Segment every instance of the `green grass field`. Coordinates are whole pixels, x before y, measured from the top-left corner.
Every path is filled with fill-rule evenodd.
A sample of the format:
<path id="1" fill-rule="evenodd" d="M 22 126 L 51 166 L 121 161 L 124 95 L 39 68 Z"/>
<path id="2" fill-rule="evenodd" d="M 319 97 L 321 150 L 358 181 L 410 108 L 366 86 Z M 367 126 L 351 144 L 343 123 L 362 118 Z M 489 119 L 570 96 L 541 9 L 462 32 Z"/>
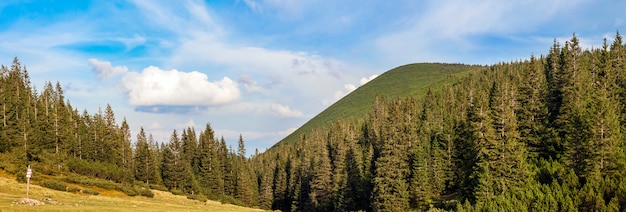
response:
<path id="1" fill-rule="evenodd" d="M 44 202 L 46 205 L 36 206 L 29 206 L 16 204 L 20 198 L 26 198 L 26 184 L 17 182 L 13 176 L 4 174 L 0 172 L 0 211 L 4 212 L 7 211 L 167 211 L 167 212 L 180 211 L 264 211 L 259 209 L 255 209 L 221 203 L 213 201 L 202 202 L 188 199 L 184 196 L 177 196 L 167 192 L 153 190 L 155 196 L 152 198 L 138 196 L 134 197 L 130 197 L 118 191 L 110 191 L 94 188 L 96 190 L 100 191 L 100 195 L 95 196 L 78 193 L 73 193 L 54 190 L 35 185 L 30 185 L 30 198 Z"/>
<path id="2" fill-rule="evenodd" d="M 368 83 L 360 87 L 332 105 L 310 120 L 294 132 L 278 143 L 293 143 L 297 141 L 301 133 L 309 133 L 313 128 L 329 126 L 338 120 L 352 120 L 363 117 L 372 109 L 376 96 L 382 96 L 388 101 L 394 99 L 412 96 L 419 99 L 426 93 L 428 89 L 437 90 L 450 85 L 476 67 L 467 65 L 457 64 L 425 63 L 420 63 L 416 64 L 409 64 L 395 68 L 384 73 Z"/>

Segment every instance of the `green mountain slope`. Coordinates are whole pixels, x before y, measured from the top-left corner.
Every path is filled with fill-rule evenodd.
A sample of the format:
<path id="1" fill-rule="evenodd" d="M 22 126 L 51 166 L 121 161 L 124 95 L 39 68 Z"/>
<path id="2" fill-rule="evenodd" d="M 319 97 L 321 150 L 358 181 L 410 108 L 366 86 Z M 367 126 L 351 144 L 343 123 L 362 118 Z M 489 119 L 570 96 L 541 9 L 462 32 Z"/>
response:
<path id="1" fill-rule="evenodd" d="M 349 120 L 364 116 L 372 108 L 376 96 L 381 96 L 389 100 L 403 97 L 412 96 L 419 98 L 430 88 L 434 90 L 444 87 L 453 83 L 459 76 L 464 74 L 476 67 L 468 65 L 456 64 L 426 63 L 416 63 L 402 66 L 389 70 L 366 84 L 360 87 L 335 103 L 313 118 L 281 141 L 277 145 L 283 143 L 291 143 L 296 142 L 299 136 L 303 133 L 308 133 L 315 128 L 328 126 L 338 120 Z"/>

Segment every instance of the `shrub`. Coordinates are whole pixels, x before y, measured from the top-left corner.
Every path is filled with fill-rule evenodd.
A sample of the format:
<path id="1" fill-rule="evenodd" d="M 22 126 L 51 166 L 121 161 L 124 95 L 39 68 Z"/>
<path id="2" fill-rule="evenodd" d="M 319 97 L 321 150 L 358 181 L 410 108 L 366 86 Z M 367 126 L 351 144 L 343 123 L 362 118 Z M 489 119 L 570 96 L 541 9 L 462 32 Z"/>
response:
<path id="1" fill-rule="evenodd" d="M 177 189 L 174 189 L 170 190 L 171 193 L 175 195 L 182 195 L 184 194 L 182 190 Z"/>
<path id="2" fill-rule="evenodd" d="M 154 184 L 150 184 L 150 188 L 153 189 L 159 190 L 162 191 L 168 191 L 168 190 L 165 186 L 161 185 Z"/>
<path id="3" fill-rule="evenodd" d="M 119 183 L 123 182 L 127 182 L 132 183 L 133 179 L 133 175 L 126 172 L 121 168 L 115 165 L 110 163 L 96 162 L 83 160 L 76 158 L 72 158 L 67 161 L 68 170 L 75 173 L 114 181 Z"/>
<path id="4" fill-rule="evenodd" d="M 16 180 L 21 183 L 26 183 L 27 181 L 25 173 L 21 172 L 17 172 L 19 173 L 16 173 Z"/>
<path id="5" fill-rule="evenodd" d="M 71 177 L 68 177 L 64 180 L 65 182 L 78 184 L 90 186 L 94 186 L 99 187 L 104 189 L 113 190 L 117 187 L 115 183 L 108 180 L 100 179 L 89 178 L 79 177 L 75 177 L 69 176 Z"/>
<path id="6" fill-rule="evenodd" d="M 68 192 L 79 192 L 80 190 L 80 188 L 71 186 L 68 186 L 67 189 Z"/>
<path id="7" fill-rule="evenodd" d="M 219 202 L 230 204 L 243 206 L 244 205 L 242 201 L 237 199 L 232 196 L 228 195 L 221 195 L 219 199 L 221 201 Z"/>
<path id="8" fill-rule="evenodd" d="M 82 193 L 93 195 L 99 195 L 99 192 L 95 190 L 87 189 L 86 188 L 82 190 Z"/>
<path id="9" fill-rule="evenodd" d="M 42 186 L 45 187 L 56 190 L 62 191 L 66 191 L 66 183 L 60 181 L 54 180 L 47 180 L 42 183 Z"/>
<path id="10" fill-rule="evenodd" d="M 149 189 L 143 188 L 139 188 L 141 189 L 138 189 L 139 194 L 142 196 L 148 197 L 150 198 L 154 197 L 154 193 Z"/>
<path id="11" fill-rule="evenodd" d="M 137 194 L 137 192 L 134 187 L 129 186 L 125 186 L 122 185 L 118 186 L 117 190 L 121 191 L 127 195 L 130 196 L 136 196 Z"/>

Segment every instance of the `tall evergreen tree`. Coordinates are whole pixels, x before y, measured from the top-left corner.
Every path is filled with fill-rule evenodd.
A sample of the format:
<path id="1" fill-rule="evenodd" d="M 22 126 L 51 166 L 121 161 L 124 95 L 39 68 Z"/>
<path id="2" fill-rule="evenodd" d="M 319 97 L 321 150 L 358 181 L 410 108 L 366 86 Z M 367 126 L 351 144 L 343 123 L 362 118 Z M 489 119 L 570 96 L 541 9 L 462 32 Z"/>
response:
<path id="1" fill-rule="evenodd" d="M 394 102 L 388 109 L 385 123 L 383 129 L 384 136 L 382 137 L 380 155 L 376 160 L 375 165 L 374 189 L 372 196 L 372 208 L 376 211 L 399 211 L 406 210 L 409 206 L 409 199 L 408 186 L 406 180 L 409 173 L 408 162 L 408 156 L 407 151 L 410 141 L 402 140 L 402 127 L 395 124 L 396 120 L 401 120 L 401 107 L 399 102 Z"/>
<path id="2" fill-rule="evenodd" d="M 145 184 L 156 183 L 156 177 L 155 179 L 157 173 L 155 169 L 153 154 L 144 130 L 142 126 L 140 130 L 141 131 L 137 134 L 137 138 L 135 148 L 135 155 L 134 159 L 135 165 L 135 179 L 147 183 Z M 173 158 L 168 154 L 168 160 Z"/>

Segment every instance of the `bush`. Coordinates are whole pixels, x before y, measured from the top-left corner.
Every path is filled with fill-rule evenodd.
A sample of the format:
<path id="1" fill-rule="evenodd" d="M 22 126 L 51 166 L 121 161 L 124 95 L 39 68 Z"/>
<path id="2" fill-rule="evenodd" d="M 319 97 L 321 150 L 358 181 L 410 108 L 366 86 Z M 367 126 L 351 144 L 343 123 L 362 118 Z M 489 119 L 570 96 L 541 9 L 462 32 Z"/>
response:
<path id="1" fill-rule="evenodd" d="M 79 192 L 80 190 L 80 188 L 71 186 L 68 186 L 67 189 L 68 192 Z"/>
<path id="2" fill-rule="evenodd" d="M 75 173 L 114 181 L 120 183 L 124 182 L 133 183 L 133 175 L 126 172 L 122 169 L 116 165 L 110 163 L 96 162 L 83 160 L 76 158 L 72 158 L 67 161 L 68 170 Z"/>
<path id="3" fill-rule="evenodd" d="M 153 189 L 163 191 L 168 191 L 168 190 L 165 186 L 161 185 L 154 184 L 150 184 L 150 188 Z"/>
<path id="4" fill-rule="evenodd" d="M 117 190 L 121 191 L 127 195 L 130 196 L 136 196 L 137 194 L 137 192 L 134 187 L 132 187 L 120 185 L 121 186 L 118 186 Z"/>
<path id="5" fill-rule="evenodd" d="M 19 173 L 16 173 L 16 180 L 20 183 L 26 183 L 27 181 L 25 173 L 21 172 L 17 172 Z"/>
<path id="6" fill-rule="evenodd" d="M 219 202 L 230 204 L 243 206 L 244 205 L 242 201 L 235 198 L 235 197 L 228 195 L 221 195 L 219 199 L 221 201 Z"/>
<path id="7" fill-rule="evenodd" d="M 108 180 L 100 179 L 88 178 L 76 176 L 70 176 L 66 178 L 65 177 L 64 181 L 70 183 L 79 184 L 83 185 L 100 187 L 101 188 L 110 190 L 114 190 L 117 188 L 117 184 Z"/>
<path id="8" fill-rule="evenodd" d="M 49 181 L 44 181 L 42 184 L 43 187 L 45 187 L 56 190 L 63 191 L 67 191 L 66 188 L 66 183 L 60 181 L 52 180 L 47 180 Z"/>
<path id="9" fill-rule="evenodd" d="M 141 189 L 138 189 L 139 194 L 142 196 L 148 197 L 150 198 L 154 197 L 154 193 L 149 189 L 143 188 L 139 188 Z"/>
<path id="10" fill-rule="evenodd" d="M 99 195 L 99 192 L 95 190 L 87 189 L 86 188 L 82 190 L 82 193 L 93 195 Z"/>
<path id="11" fill-rule="evenodd" d="M 184 194 L 182 190 L 177 189 L 174 189 L 170 190 L 171 193 L 175 195 L 182 195 Z"/>

